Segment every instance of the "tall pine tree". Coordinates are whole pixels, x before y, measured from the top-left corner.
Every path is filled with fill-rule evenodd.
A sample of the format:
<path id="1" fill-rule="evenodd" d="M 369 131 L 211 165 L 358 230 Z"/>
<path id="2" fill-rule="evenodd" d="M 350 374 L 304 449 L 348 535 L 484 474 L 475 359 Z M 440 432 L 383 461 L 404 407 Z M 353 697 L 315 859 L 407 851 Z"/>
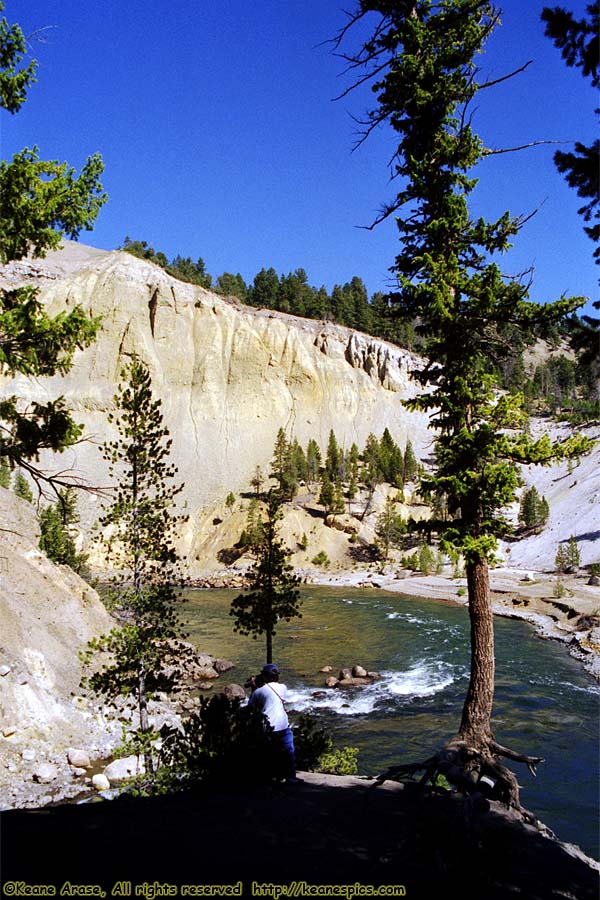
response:
<path id="1" fill-rule="evenodd" d="M 108 560 L 120 574 L 112 584 L 109 595 L 110 604 L 118 610 L 125 621 L 124 625 L 89 643 L 85 658 L 91 665 L 96 654 L 108 651 L 110 659 L 102 668 L 87 678 L 87 684 L 94 690 L 111 698 L 121 695 L 134 695 L 139 711 L 141 745 L 144 750 L 147 773 L 154 771 L 150 741 L 152 733 L 148 715 L 148 695 L 155 688 L 168 689 L 169 683 L 162 670 L 162 660 L 171 647 L 171 641 L 181 636 L 177 606 L 182 597 L 176 588 L 178 558 L 174 545 L 174 535 L 178 518 L 174 512 L 176 497 L 183 487 L 173 482 L 177 470 L 168 461 L 171 445 L 169 433 L 163 422 L 160 400 L 153 399 L 149 372 L 141 360 L 135 356 L 131 363 L 121 374 L 123 381 L 115 398 L 116 414 L 108 419 L 115 422 L 119 438 L 104 445 L 103 454 L 109 465 L 110 474 L 116 481 L 113 499 L 100 520 L 108 535 L 105 539 Z M 172 681 L 177 673 L 175 669 L 169 677 Z"/>
<path id="2" fill-rule="evenodd" d="M 545 308 L 527 300 L 527 287 L 517 279 L 505 279 L 493 257 L 505 251 L 524 222 L 506 212 L 496 223 L 471 217 L 467 203 L 476 181 L 467 174 L 488 152 L 472 128 L 471 104 L 480 88 L 475 60 L 498 21 L 498 12 L 488 0 L 447 0 L 437 5 L 428 0 L 363 0 L 338 39 L 338 47 L 350 28 L 371 13 L 377 13 L 374 30 L 357 52 L 345 56 L 357 80 L 350 89 L 371 80 L 378 103 L 366 118 L 364 136 L 386 121 L 399 137 L 392 159 L 400 189 L 376 221 L 395 215 L 402 243 L 392 268 L 398 284 L 391 300 L 400 319 L 418 324 L 428 362 L 416 377 L 433 388 L 410 403 L 413 408 L 431 412 L 431 422 L 438 432 L 434 472 L 422 478 L 421 490 L 430 500 L 445 494 L 452 520 L 442 532 L 446 548 L 462 553 L 466 561 L 471 631 L 471 677 L 458 732 L 434 760 L 422 765 L 430 778 L 439 769 L 471 783 L 491 772 L 497 796 L 518 806 L 518 786 L 514 774 L 496 761 L 500 755 L 532 764 L 536 762 L 496 743 L 491 722 L 494 691 L 494 635 L 488 570 L 498 535 L 506 529 L 502 509 L 513 500 L 518 486 L 517 463 L 544 462 L 586 449 L 586 441 L 575 438 L 559 448 L 546 436 L 534 442 L 521 427 L 525 420 L 520 396 L 497 396 L 495 377 L 489 373 L 489 358 L 500 361 L 512 352 L 502 332 L 508 324 L 529 333 L 559 321 L 579 304 L 565 299 Z"/>

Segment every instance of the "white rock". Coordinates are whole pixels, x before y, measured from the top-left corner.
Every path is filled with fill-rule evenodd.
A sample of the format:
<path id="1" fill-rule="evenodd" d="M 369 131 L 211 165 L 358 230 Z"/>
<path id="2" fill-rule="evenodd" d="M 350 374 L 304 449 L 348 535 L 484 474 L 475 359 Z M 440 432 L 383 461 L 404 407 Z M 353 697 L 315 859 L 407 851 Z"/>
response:
<path id="1" fill-rule="evenodd" d="M 92 779 L 92 784 L 95 790 L 99 792 L 110 789 L 110 782 L 106 775 L 102 774 L 95 774 Z"/>
<path id="2" fill-rule="evenodd" d="M 67 753 L 67 757 L 69 764 L 77 768 L 88 768 L 90 765 L 90 761 L 89 754 L 85 750 L 74 748 L 70 748 Z"/>
<path id="3" fill-rule="evenodd" d="M 58 769 L 52 763 L 41 763 L 35 770 L 33 774 L 33 780 L 40 783 L 49 783 L 55 780 L 58 776 Z"/>
<path id="4" fill-rule="evenodd" d="M 104 771 L 105 776 L 111 781 L 118 781 L 126 779 L 145 772 L 144 762 L 141 756 L 132 755 L 128 757 L 117 759 L 108 765 Z"/>
<path id="5" fill-rule="evenodd" d="M 2 733 L 4 737 L 9 737 L 15 734 L 17 730 L 16 725 L 7 725 L 3 726 Z"/>
<path id="6" fill-rule="evenodd" d="M 21 756 L 24 761 L 33 761 L 36 757 L 36 753 L 35 749 L 31 748 L 27 748 L 22 751 Z"/>
<path id="7" fill-rule="evenodd" d="M 3 665 L 1 666 L 0 667 L 0 676 L 4 677 L 4 676 L 8 675 L 11 671 L 11 667 L 7 665 Z"/>
<path id="8" fill-rule="evenodd" d="M 352 669 L 352 677 L 367 677 L 367 671 L 363 667 L 359 665 L 355 665 Z"/>

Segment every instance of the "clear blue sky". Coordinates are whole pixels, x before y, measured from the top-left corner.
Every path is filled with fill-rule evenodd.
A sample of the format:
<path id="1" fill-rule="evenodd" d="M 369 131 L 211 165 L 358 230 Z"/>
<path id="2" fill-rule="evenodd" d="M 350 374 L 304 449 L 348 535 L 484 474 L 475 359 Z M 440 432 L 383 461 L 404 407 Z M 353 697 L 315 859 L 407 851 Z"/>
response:
<path id="1" fill-rule="evenodd" d="M 43 157 L 64 160 L 79 167 L 90 152 L 100 151 L 105 161 L 104 185 L 110 197 L 93 233 L 82 233 L 82 241 L 110 250 L 121 244 L 125 236 L 148 241 L 168 255 L 202 256 L 211 275 L 239 271 L 249 282 L 263 265 L 284 273 L 303 266 L 311 284 L 331 287 L 359 274 L 370 292 L 385 289 L 399 242 L 394 221 L 369 232 L 356 226 L 369 224 L 380 206 L 395 191 L 388 181 L 387 162 L 395 146 L 395 135 L 384 127 L 353 154 L 355 127 L 350 114 L 360 115 L 372 102 L 368 90 L 331 102 L 350 81 L 340 76 L 344 65 L 324 43 L 346 22 L 343 7 L 352 8 L 352 0 L 140 0 L 7 0 L 4 15 L 32 36 L 32 52 L 39 62 L 38 81 L 19 115 L 1 114 L 2 157 L 37 143 Z M 538 0 L 504 0 L 503 25 L 494 35 L 480 64 L 485 75 L 496 78 L 532 59 L 526 73 L 496 88 L 480 93 L 475 127 L 489 147 L 508 147 L 540 139 L 593 141 L 595 94 L 578 70 L 568 69 L 543 31 Z M 597 298 L 598 267 L 592 263 L 593 246 L 576 211 L 581 202 L 556 171 L 551 158 L 556 147 L 546 146 L 490 158 L 481 164 L 473 213 L 494 217 L 505 211 L 527 214 L 541 206 L 501 265 L 511 274 L 535 266 L 532 298 L 545 302 L 565 293 Z M 583 16 L 586 0 L 564 0 L 564 5 Z"/>

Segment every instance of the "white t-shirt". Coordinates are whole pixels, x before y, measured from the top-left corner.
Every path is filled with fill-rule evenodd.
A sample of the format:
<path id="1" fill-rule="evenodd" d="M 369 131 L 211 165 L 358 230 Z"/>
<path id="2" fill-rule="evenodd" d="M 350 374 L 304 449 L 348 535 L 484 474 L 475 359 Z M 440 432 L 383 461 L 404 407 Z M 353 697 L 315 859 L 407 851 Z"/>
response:
<path id="1" fill-rule="evenodd" d="M 289 727 L 289 721 L 283 702 L 287 694 L 287 687 L 283 684 L 276 682 L 268 682 L 263 686 L 255 690 L 250 697 L 249 704 L 255 706 L 266 716 L 274 731 L 279 731 Z"/>

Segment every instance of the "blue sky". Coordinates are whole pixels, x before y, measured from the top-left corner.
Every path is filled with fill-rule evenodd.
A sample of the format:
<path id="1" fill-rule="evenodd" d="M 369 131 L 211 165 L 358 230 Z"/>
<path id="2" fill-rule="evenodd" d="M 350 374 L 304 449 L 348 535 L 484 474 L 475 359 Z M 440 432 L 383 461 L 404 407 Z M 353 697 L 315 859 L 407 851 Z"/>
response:
<path id="1" fill-rule="evenodd" d="M 93 232 L 81 234 L 81 241 L 112 250 L 127 236 L 148 241 L 168 255 L 202 256 L 211 274 L 240 271 L 248 282 L 265 265 L 284 273 L 303 266 L 312 285 L 331 287 L 359 274 L 371 293 L 389 286 L 389 271 L 399 244 L 393 220 L 371 232 L 357 227 L 369 224 L 382 202 L 394 195 L 386 164 L 395 146 L 395 134 L 383 127 L 354 153 L 355 127 L 352 117 L 367 110 L 372 98 L 366 89 L 336 103 L 332 100 L 348 83 L 341 62 L 324 42 L 338 31 L 353 0 L 175 0 L 60 0 L 7 0 L 4 16 L 21 24 L 39 64 L 38 81 L 19 115 L 1 114 L 2 157 L 37 143 L 44 158 L 59 158 L 79 167 L 88 154 L 99 150 L 105 161 L 104 185 L 110 197 Z M 538 0 L 505 0 L 502 26 L 493 36 L 480 66 L 486 77 L 498 77 L 532 59 L 526 73 L 480 95 L 475 127 L 489 147 L 500 148 L 542 139 L 593 141 L 595 94 L 579 72 L 567 68 L 551 42 L 544 37 Z M 535 266 L 532 298 L 544 302 L 566 293 L 597 298 L 598 270 L 592 259 L 593 246 L 576 211 L 581 202 L 556 171 L 552 161 L 554 145 L 489 158 L 479 166 L 480 183 L 473 197 L 473 214 L 495 217 L 507 210 L 520 215 L 539 209 L 501 265 L 510 274 Z M 564 0 L 564 5 L 583 16 L 586 0 Z"/>

